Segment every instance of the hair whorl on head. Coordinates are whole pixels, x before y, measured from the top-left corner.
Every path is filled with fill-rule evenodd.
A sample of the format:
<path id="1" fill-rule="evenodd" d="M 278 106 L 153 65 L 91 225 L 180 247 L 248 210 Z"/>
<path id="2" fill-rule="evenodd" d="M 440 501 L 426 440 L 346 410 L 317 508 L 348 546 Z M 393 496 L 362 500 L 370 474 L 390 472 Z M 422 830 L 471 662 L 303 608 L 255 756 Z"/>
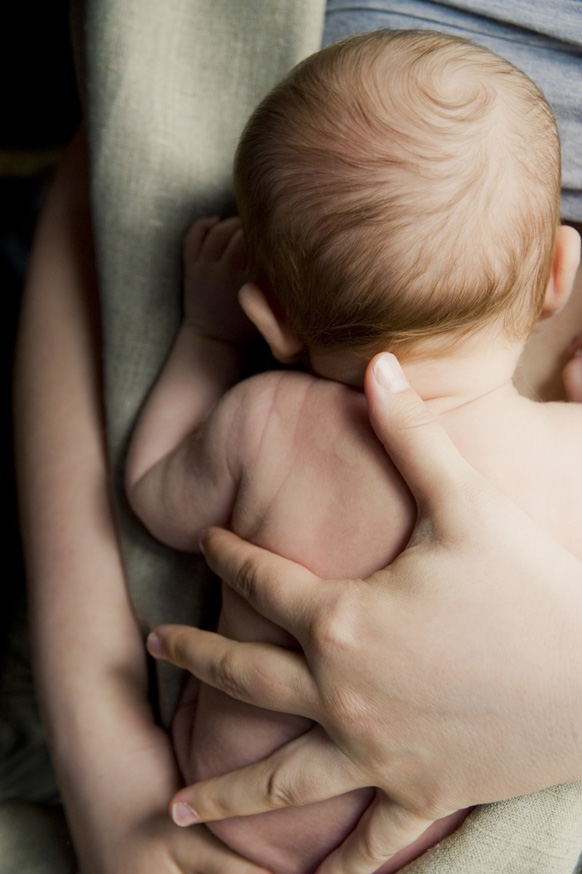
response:
<path id="1" fill-rule="evenodd" d="M 240 141 L 235 164 L 236 193 L 256 276 L 293 330 L 312 348 L 362 347 L 372 351 L 384 347 L 407 350 L 426 337 L 476 326 L 502 316 L 509 335 L 524 336 L 538 319 L 548 274 L 559 211 L 560 167 L 559 141 L 554 120 L 545 98 L 528 77 L 505 60 L 462 39 L 428 32 L 379 31 L 348 38 L 304 60 L 272 91 L 252 115 Z"/>

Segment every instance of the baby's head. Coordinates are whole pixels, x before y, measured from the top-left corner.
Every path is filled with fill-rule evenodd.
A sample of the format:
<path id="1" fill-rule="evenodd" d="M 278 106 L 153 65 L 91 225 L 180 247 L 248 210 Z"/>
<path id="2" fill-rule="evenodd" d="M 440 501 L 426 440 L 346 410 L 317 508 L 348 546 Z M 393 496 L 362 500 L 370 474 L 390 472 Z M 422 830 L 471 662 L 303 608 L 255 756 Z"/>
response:
<path id="1" fill-rule="evenodd" d="M 235 188 L 256 281 L 276 314 L 307 349 L 336 351 L 349 348 L 367 355 L 388 348 L 404 356 L 438 350 L 439 337 L 450 341 L 485 324 L 499 323 L 510 339 L 525 338 L 540 317 L 552 262 L 555 234 L 559 221 L 560 171 L 559 140 L 553 115 L 542 93 L 524 73 L 490 52 L 458 38 L 428 32 L 380 31 L 347 38 L 304 60 L 268 95 L 252 116 L 242 136 L 235 161 Z"/>

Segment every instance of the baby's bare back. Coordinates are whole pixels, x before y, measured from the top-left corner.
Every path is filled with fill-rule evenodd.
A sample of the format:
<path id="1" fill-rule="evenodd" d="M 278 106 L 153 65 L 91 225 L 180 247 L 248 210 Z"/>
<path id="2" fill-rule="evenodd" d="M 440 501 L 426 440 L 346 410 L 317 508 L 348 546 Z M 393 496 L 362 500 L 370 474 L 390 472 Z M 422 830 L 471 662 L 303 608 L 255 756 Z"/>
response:
<path id="1" fill-rule="evenodd" d="M 239 479 L 232 516 L 232 528 L 243 537 L 301 563 L 326 579 L 364 577 L 391 561 L 406 544 L 415 521 L 413 499 L 369 428 L 363 395 L 343 386 L 296 373 L 274 379 L 269 416 L 256 427 L 260 434 L 239 438 L 240 456 Z M 572 488 L 576 446 L 582 445 L 582 410 L 529 404 L 518 397 L 504 396 L 474 403 L 443 417 L 444 423 L 469 461 L 569 547 L 582 541 L 576 521 L 581 518 L 582 481 Z M 190 783 L 255 761 L 312 728 L 308 719 L 277 714 L 238 702 L 208 687 L 201 688 L 196 706 L 185 707 L 175 721 L 175 743 L 184 777 Z M 350 832 L 373 796 L 373 789 L 363 789 L 316 805 L 208 824 L 212 831 L 232 848 L 277 874 L 308 874 Z M 224 586 L 220 631 L 237 639 L 262 640 L 294 647 L 293 638 L 252 611 L 248 605 Z M 420 840 L 379 869 L 385 874 L 396 870 L 453 831 L 467 814 L 463 810 L 435 824 Z M 261 390 L 269 389 L 269 377 L 262 377 Z"/>

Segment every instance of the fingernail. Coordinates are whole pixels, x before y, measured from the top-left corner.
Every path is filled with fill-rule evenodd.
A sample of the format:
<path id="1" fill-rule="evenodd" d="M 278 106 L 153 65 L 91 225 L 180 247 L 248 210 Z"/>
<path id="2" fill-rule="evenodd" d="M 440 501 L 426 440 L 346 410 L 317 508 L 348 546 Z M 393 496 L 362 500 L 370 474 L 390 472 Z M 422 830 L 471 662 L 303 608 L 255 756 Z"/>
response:
<path id="1" fill-rule="evenodd" d="M 162 640 L 157 633 L 151 632 L 148 636 L 146 642 L 146 647 L 148 651 L 152 656 L 157 657 L 161 657 L 163 654 L 163 644 Z"/>
<path id="2" fill-rule="evenodd" d="M 409 384 L 397 359 L 392 353 L 384 353 L 376 358 L 373 367 L 373 373 L 379 385 L 393 393 L 401 392 L 409 388 Z"/>
<path id="3" fill-rule="evenodd" d="M 174 823 L 181 827 L 186 827 L 196 823 L 200 820 L 194 810 L 185 802 L 180 802 L 173 805 L 171 813 Z"/>

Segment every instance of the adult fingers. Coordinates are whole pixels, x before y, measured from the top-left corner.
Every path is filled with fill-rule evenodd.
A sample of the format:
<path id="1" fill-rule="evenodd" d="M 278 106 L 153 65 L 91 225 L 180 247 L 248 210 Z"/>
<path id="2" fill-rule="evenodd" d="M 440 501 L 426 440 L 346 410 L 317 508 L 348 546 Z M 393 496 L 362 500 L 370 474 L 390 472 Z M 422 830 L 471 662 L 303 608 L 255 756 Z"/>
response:
<path id="1" fill-rule="evenodd" d="M 187 626 L 175 625 L 164 625 L 157 628 L 148 636 L 147 646 L 150 653 L 188 671 L 205 683 L 219 689 L 233 698 L 271 710 L 314 718 L 317 714 L 317 693 L 303 655 L 278 646 L 262 643 L 248 643 L 233 641 L 218 634 Z"/>
<path id="2" fill-rule="evenodd" d="M 432 821 L 409 811 L 390 799 L 385 793 L 378 791 L 374 800 L 364 813 L 355 829 L 338 848 L 318 868 L 316 874 L 371 874 L 405 847 L 409 846 L 431 825 Z M 404 858 L 400 864 L 406 864 Z"/>
<path id="3" fill-rule="evenodd" d="M 184 839 L 180 843 L 174 837 L 174 856 L 177 867 L 171 869 L 188 874 L 270 874 L 267 870 L 244 858 L 229 848 L 209 832 L 203 825 L 199 829 L 187 833 L 181 833 Z"/>
<path id="4" fill-rule="evenodd" d="M 222 529 L 212 528 L 204 532 L 200 544 L 208 564 L 213 571 L 262 615 L 288 631 L 301 642 L 304 630 L 310 627 L 316 608 L 316 603 L 323 599 L 328 585 L 333 585 L 321 579 L 300 565 L 276 555 L 243 540 L 232 533 Z"/>
<path id="5" fill-rule="evenodd" d="M 335 797 L 353 789 L 362 787 L 366 782 L 357 768 L 327 737 L 321 728 L 316 725 L 303 735 L 291 741 L 263 760 L 223 775 L 200 782 L 181 790 L 173 798 L 170 806 L 172 817 L 177 825 L 191 825 L 195 823 L 226 819 L 234 816 L 249 815 L 287 807 L 298 807 Z"/>
<path id="6" fill-rule="evenodd" d="M 419 504 L 429 510 L 442 507 L 444 501 L 458 502 L 460 486 L 470 474 L 477 476 L 460 454 L 442 427 L 411 388 L 396 358 L 389 353 L 384 353 L 373 358 L 366 372 L 365 387 L 370 419 L 377 435 L 403 476 Z"/>

